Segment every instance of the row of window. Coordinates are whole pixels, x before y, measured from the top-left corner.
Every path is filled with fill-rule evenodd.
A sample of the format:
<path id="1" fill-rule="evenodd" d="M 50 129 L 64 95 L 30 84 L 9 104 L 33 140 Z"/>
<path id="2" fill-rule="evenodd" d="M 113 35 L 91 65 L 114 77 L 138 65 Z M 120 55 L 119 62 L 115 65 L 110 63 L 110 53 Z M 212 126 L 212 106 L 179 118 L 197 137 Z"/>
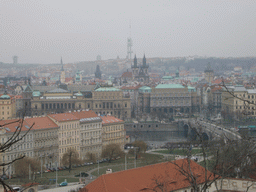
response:
<path id="1" fill-rule="evenodd" d="M 60 126 L 61 130 L 69 129 L 78 128 L 78 123 L 66 123 L 64 124 L 63 124 Z"/>
<path id="2" fill-rule="evenodd" d="M 94 136 L 99 136 L 100 135 L 100 131 L 95 131 L 91 132 L 81 133 L 81 138 L 89 137 Z"/>
<path id="3" fill-rule="evenodd" d="M 79 141 L 79 139 L 75 138 L 70 138 L 68 139 L 62 140 L 58 143 L 61 145 L 72 144 L 80 142 Z"/>
<path id="4" fill-rule="evenodd" d="M 67 132 L 61 133 L 59 134 L 60 138 L 62 137 L 75 136 L 79 134 L 79 131 L 69 131 L 71 132 Z"/>
<path id="5" fill-rule="evenodd" d="M 70 104 L 72 103 L 56 103 L 58 104 L 53 103 L 53 104 L 51 103 L 47 104 L 49 103 L 43 104 L 42 102 L 41 107 L 41 109 L 75 109 L 75 105 L 74 103 Z M 37 104 L 35 104 L 35 109 L 39 108 L 38 107 Z"/>

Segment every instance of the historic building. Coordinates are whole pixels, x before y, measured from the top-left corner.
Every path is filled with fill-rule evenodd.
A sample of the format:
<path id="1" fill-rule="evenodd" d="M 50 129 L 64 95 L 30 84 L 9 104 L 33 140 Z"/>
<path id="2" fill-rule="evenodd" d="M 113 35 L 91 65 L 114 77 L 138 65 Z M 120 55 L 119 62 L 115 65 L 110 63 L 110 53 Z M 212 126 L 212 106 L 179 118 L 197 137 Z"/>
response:
<path id="1" fill-rule="evenodd" d="M 123 119 L 130 119 L 131 117 L 131 103 L 130 96 L 125 94 L 119 89 L 111 87 L 106 87 L 102 88 L 99 88 L 92 92 L 93 106 L 90 108 L 98 114 L 103 115 L 112 115 L 118 118 Z"/>
<path id="2" fill-rule="evenodd" d="M 133 80 L 139 81 L 140 82 L 149 83 L 149 76 L 148 71 L 149 65 L 146 64 L 146 60 L 145 55 L 144 55 L 142 63 L 143 64 L 139 66 L 137 62 L 137 59 L 135 54 L 134 63 L 131 67 L 132 68 L 132 72 Z"/>
<path id="3" fill-rule="evenodd" d="M 139 88 L 139 92 L 137 106 L 138 110 L 137 108 L 137 113 L 150 113 L 150 95 L 152 91 L 152 88 L 147 86 L 144 86 Z"/>
<path id="4" fill-rule="evenodd" d="M 192 112 L 192 93 L 196 91 L 194 87 L 179 85 L 181 84 L 160 84 L 153 88 L 152 87 L 152 91 L 150 95 L 150 111 L 153 112 L 159 112 L 176 114 L 178 112 L 185 113 L 183 112 L 188 113 Z"/>
<path id="5" fill-rule="evenodd" d="M 10 119 L 16 117 L 16 105 L 15 98 L 14 96 L 10 96 L 6 91 L 4 94 L 0 95 L 0 119 Z"/>
<path id="6" fill-rule="evenodd" d="M 25 155 L 26 157 L 30 157 L 37 158 L 42 161 L 42 164 L 47 168 L 54 166 L 56 166 L 56 161 L 58 161 L 58 125 L 53 122 L 50 118 L 46 117 L 40 117 L 36 118 L 26 118 L 21 125 L 21 119 L 19 122 L 19 119 L 5 120 L 0 121 L 0 125 L 5 125 L 0 128 L 0 140 L 1 144 L 5 143 L 9 138 L 13 136 L 14 133 L 16 136 L 19 132 L 19 138 L 23 137 L 23 139 L 16 143 L 8 150 L 1 154 L 0 161 L 7 163 L 12 161 L 20 156 Z M 11 175 L 15 172 L 14 165 L 10 163 L 10 165 L 5 166 L 1 172 L 2 174 L 3 172 L 7 175 Z M 21 128 L 21 131 L 16 132 L 18 128 Z M 31 128 L 30 132 L 26 132 Z"/>
<path id="7" fill-rule="evenodd" d="M 59 142 L 59 162 L 61 162 L 61 159 L 64 153 L 65 153 L 70 149 L 78 152 L 79 155 L 80 153 L 80 123 L 79 118 L 70 113 L 62 113 L 58 114 L 52 114 L 47 116 L 55 123 L 59 126 L 59 138 L 58 136 Z"/>
<path id="8" fill-rule="evenodd" d="M 214 72 L 210 65 L 210 62 L 204 72 L 205 76 L 205 80 L 209 83 L 211 84 L 212 80 L 213 82 L 214 76 Z"/>
<path id="9" fill-rule="evenodd" d="M 28 127 L 32 126 L 34 122 L 35 123 L 30 132 L 28 133 L 32 133 L 33 143 L 32 142 L 33 151 L 33 155 L 30 157 L 35 157 L 39 159 L 46 168 L 56 167 L 56 162 L 58 162 L 59 156 L 59 139 L 58 141 L 59 126 L 55 123 L 48 117 L 37 117 L 35 118 L 26 118 L 25 121 L 27 123 L 27 127 Z"/>
<path id="10" fill-rule="evenodd" d="M 25 109 L 28 116 L 38 116 L 45 115 L 53 113 L 60 113 L 72 111 L 77 110 L 87 109 L 95 111 L 98 114 L 110 114 L 118 118 L 125 119 L 131 118 L 131 108 L 130 103 L 131 103 L 129 94 L 125 94 L 119 89 L 111 87 L 100 88 L 82 85 L 68 85 L 65 89 L 56 87 L 44 86 L 33 86 L 32 88 L 28 85 L 23 94 L 24 106 L 29 106 Z"/>
<path id="11" fill-rule="evenodd" d="M 256 109 L 255 105 L 256 101 L 256 89 L 247 89 L 242 85 L 239 85 L 235 86 L 227 86 L 228 90 L 223 89 L 221 97 L 222 104 L 221 102 L 221 108 L 224 113 L 222 113 L 228 115 L 231 117 L 239 118 L 243 118 L 243 116 L 251 117 L 255 117 L 256 115 L 255 109 Z"/>
<path id="12" fill-rule="evenodd" d="M 120 145 L 122 149 L 123 148 L 126 141 L 126 132 L 124 128 L 124 121 L 113 116 L 112 116 L 106 115 L 108 116 L 101 116 L 102 122 L 102 142 L 103 146 L 114 143 Z"/>
<path id="13" fill-rule="evenodd" d="M 94 154 L 98 160 L 101 156 L 102 148 L 102 121 L 100 117 L 94 112 L 90 110 L 82 110 L 84 111 L 80 111 L 72 112 L 73 115 L 80 119 L 80 125 L 79 123 L 80 129 L 80 157 L 82 160 L 86 159 L 88 154 Z"/>

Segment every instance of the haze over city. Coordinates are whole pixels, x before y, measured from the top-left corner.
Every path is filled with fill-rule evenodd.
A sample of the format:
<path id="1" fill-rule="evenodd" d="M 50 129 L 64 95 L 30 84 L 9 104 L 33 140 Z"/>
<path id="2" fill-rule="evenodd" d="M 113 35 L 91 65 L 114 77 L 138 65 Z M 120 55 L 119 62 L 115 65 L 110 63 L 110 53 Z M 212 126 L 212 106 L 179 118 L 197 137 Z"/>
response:
<path id="1" fill-rule="evenodd" d="M 40 63 L 44 64 L 59 63 L 61 55 L 65 63 L 72 62 L 96 60 L 96 55 L 101 55 L 103 60 L 112 59 L 118 57 L 125 58 L 127 54 L 127 38 L 131 35 L 133 42 L 132 51 L 141 57 L 145 53 L 148 58 L 155 57 L 171 57 L 196 55 L 200 56 L 229 57 L 248 57 L 256 55 L 256 19 L 255 15 L 256 1 L 183 1 L 179 0 L 165 1 L 90 1 L 90 2 L 78 0 L 71 1 L 29 0 L 16 1 L 10 0 L 0 0 L 0 62 L 12 63 L 12 56 L 17 54 L 20 63 Z"/>

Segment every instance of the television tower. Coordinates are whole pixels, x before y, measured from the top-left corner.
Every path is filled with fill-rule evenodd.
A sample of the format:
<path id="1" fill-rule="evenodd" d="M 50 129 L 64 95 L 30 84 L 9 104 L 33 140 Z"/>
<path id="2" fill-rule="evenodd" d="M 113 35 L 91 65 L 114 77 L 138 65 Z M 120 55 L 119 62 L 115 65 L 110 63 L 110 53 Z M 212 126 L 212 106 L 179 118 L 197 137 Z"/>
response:
<path id="1" fill-rule="evenodd" d="M 130 27 L 129 25 L 130 31 L 130 35 L 127 39 L 127 59 L 132 59 L 132 52 L 133 54 L 132 49 L 132 44 L 133 46 L 131 35 L 131 21 L 130 23 Z"/>
<path id="2" fill-rule="evenodd" d="M 18 56 L 13 56 L 13 64 L 18 64 Z"/>

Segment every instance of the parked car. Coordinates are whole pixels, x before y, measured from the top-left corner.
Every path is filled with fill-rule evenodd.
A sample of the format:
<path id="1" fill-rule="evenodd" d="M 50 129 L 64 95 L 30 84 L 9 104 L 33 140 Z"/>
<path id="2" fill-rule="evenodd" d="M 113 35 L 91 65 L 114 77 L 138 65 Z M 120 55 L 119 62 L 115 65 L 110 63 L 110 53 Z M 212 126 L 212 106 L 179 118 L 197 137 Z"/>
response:
<path id="1" fill-rule="evenodd" d="M 74 176 L 77 177 L 81 177 L 79 176 L 84 177 L 88 177 L 89 175 L 87 173 L 83 172 L 82 171 L 80 176 L 80 173 Z"/>
<path id="2" fill-rule="evenodd" d="M 13 191 L 21 192 L 21 188 L 19 187 L 13 187 Z"/>
<path id="3" fill-rule="evenodd" d="M 68 183 L 64 181 L 65 182 L 63 182 L 59 184 L 60 188 L 62 186 L 67 186 L 68 184 Z"/>

